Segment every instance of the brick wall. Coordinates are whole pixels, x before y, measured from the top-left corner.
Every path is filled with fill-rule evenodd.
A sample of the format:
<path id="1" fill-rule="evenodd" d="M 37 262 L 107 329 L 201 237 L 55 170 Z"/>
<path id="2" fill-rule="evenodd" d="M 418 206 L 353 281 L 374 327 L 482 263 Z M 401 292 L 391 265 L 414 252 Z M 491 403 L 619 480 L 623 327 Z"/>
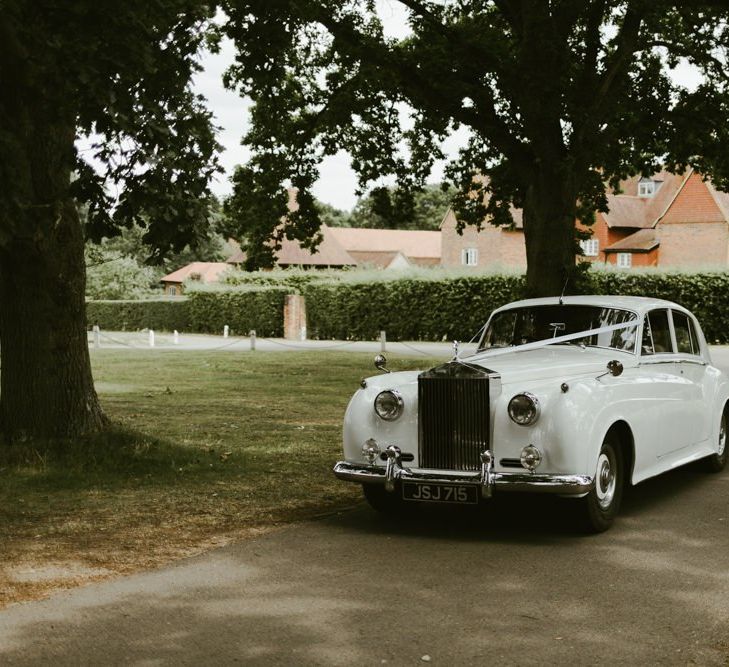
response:
<path id="1" fill-rule="evenodd" d="M 462 267 L 468 269 L 472 269 L 476 272 L 493 265 L 526 268 L 526 255 L 523 232 L 519 230 L 507 230 L 488 225 L 479 232 L 472 226 L 467 226 L 460 236 L 456 231 L 456 219 L 454 213 L 449 210 L 441 226 L 442 240 L 442 252 L 441 265 L 447 267 Z M 470 267 L 464 266 L 462 262 L 462 250 L 468 248 L 478 248 L 478 265 Z"/>
<path id="2" fill-rule="evenodd" d="M 286 295 L 284 303 L 284 338 L 290 340 L 306 340 L 306 313 L 305 300 L 303 295 Z"/>
<path id="3" fill-rule="evenodd" d="M 724 222 L 710 222 L 675 224 L 666 224 L 662 221 L 657 227 L 658 235 L 660 240 L 659 255 L 659 265 L 666 268 L 673 267 L 707 266 L 716 265 L 726 266 L 729 261 L 729 225 Z"/>

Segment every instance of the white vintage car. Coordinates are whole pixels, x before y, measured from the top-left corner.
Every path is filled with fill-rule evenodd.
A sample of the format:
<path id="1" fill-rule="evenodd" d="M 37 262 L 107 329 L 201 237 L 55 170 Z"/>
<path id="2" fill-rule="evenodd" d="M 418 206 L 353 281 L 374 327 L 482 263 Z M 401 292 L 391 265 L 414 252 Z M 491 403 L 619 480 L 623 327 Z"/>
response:
<path id="1" fill-rule="evenodd" d="M 671 302 L 649 298 L 606 296 L 531 299 L 512 303 L 494 311 L 480 335 L 477 352 L 421 372 L 388 372 L 381 357 L 375 364 L 386 373 L 365 379 L 347 407 L 343 431 L 344 459 L 333 467 L 337 478 L 362 484 L 367 501 L 378 511 L 390 512 L 412 503 L 476 504 L 500 491 L 552 493 L 576 498 L 585 527 L 593 532 L 608 529 L 618 511 L 624 487 L 701 458 L 709 471 L 721 471 L 727 462 L 726 433 L 729 405 L 729 379 L 711 363 L 708 347 L 696 318 L 684 308 Z"/>

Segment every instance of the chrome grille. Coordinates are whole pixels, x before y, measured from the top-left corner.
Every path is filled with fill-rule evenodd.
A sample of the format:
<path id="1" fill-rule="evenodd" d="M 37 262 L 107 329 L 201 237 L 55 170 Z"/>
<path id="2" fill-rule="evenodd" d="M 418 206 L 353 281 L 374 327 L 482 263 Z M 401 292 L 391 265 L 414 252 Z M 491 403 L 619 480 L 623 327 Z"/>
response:
<path id="1" fill-rule="evenodd" d="M 480 453 L 489 446 L 489 371 L 483 368 L 471 366 L 458 362 L 450 362 L 420 374 L 419 379 L 419 467 L 465 471 L 476 471 L 480 469 Z"/>

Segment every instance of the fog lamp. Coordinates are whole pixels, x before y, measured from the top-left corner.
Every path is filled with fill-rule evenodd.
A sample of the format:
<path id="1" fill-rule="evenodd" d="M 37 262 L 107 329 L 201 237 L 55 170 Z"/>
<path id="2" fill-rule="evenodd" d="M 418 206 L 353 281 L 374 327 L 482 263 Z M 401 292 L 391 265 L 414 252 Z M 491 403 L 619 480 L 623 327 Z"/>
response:
<path id="1" fill-rule="evenodd" d="M 371 465 L 375 462 L 381 451 L 379 446 L 374 439 L 368 439 L 364 444 L 361 451 L 363 456 Z"/>
<path id="2" fill-rule="evenodd" d="M 380 418 L 386 421 L 393 421 L 399 418 L 403 411 L 403 400 L 399 392 L 392 390 L 387 390 L 379 393 L 376 397 L 374 403 L 374 407 L 375 411 Z"/>
<path id="3" fill-rule="evenodd" d="M 542 454 L 535 446 L 530 444 L 522 449 L 520 457 L 521 465 L 528 470 L 533 471 L 539 466 L 542 460 Z"/>

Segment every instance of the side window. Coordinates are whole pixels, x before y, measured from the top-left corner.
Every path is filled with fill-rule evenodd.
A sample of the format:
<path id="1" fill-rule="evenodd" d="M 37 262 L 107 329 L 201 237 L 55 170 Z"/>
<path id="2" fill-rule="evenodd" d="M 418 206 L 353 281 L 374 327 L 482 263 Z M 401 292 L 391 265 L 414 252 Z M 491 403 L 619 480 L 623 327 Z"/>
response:
<path id="1" fill-rule="evenodd" d="M 700 353 L 697 336 L 692 322 L 686 314 L 672 310 L 672 314 L 678 352 L 686 354 L 694 354 L 696 355 Z"/>
<path id="2" fill-rule="evenodd" d="M 667 353 L 673 353 L 667 310 L 654 310 L 647 315 L 644 323 L 644 327 L 642 345 L 642 354 L 645 355 Z"/>

